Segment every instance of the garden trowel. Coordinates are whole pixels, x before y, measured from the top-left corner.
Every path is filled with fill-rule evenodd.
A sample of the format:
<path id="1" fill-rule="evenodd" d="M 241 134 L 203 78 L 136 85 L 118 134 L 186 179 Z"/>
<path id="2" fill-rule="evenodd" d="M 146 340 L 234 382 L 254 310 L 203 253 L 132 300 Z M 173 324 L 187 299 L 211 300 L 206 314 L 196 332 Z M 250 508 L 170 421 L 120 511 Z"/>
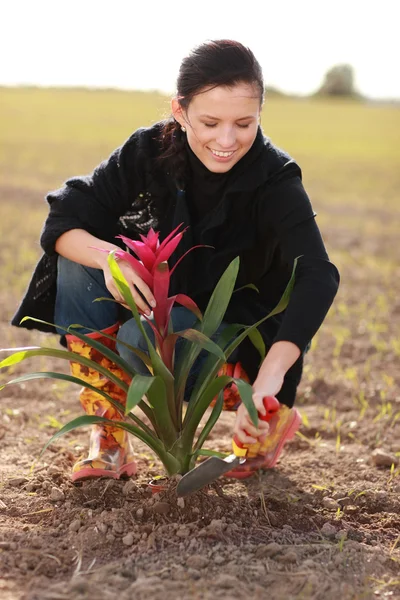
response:
<path id="1" fill-rule="evenodd" d="M 247 459 L 256 457 L 262 454 L 263 449 L 260 442 L 253 444 L 243 444 L 235 435 L 232 441 L 232 445 L 234 453 L 224 458 L 219 458 L 215 456 L 210 457 L 197 467 L 185 474 L 179 482 L 176 491 L 179 497 L 186 496 L 199 490 L 206 485 L 210 483 L 239 465 L 245 464 Z M 266 410 L 266 415 L 257 414 L 262 421 L 269 421 L 280 408 L 280 402 L 274 397 L 264 397 L 264 406 Z"/>

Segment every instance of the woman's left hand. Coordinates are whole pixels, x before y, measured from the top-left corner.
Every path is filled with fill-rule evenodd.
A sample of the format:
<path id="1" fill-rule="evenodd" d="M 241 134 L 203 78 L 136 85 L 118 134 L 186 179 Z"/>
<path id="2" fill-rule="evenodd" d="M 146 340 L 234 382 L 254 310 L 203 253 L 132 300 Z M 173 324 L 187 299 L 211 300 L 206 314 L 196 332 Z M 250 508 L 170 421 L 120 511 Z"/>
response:
<path id="1" fill-rule="evenodd" d="M 257 376 L 252 386 L 253 392 L 252 397 L 257 410 L 261 416 L 266 416 L 266 411 L 263 401 L 265 397 L 271 396 L 276 397 L 282 387 L 286 373 L 300 355 L 300 350 L 296 345 L 291 342 L 285 341 L 280 341 L 273 344 L 270 349 L 261 366 Z M 269 425 L 264 421 L 259 420 L 258 429 L 252 423 L 247 410 L 242 403 L 238 408 L 234 430 L 242 443 L 255 443 L 255 441 L 263 442 L 268 435 Z"/>
<path id="2" fill-rule="evenodd" d="M 268 435 L 269 430 L 269 426 L 267 422 L 259 420 L 257 429 L 252 422 L 244 404 L 241 404 L 237 411 L 236 420 L 234 428 L 234 432 L 242 443 L 253 444 L 258 441 L 262 443 Z M 268 396 L 276 396 L 282 387 L 284 375 L 273 375 L 258 377 L 253 384 L 253 400 L 259 414 L 266 416 L 266 410 L 264 406 L 263 399 Z"/>

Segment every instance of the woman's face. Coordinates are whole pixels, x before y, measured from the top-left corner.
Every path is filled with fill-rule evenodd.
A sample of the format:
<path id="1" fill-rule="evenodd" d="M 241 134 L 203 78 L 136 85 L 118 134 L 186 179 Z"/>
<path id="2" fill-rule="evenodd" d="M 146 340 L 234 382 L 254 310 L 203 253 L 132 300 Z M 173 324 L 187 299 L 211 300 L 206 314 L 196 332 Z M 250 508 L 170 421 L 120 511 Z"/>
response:
<path id="1" fill-rule="evenodd" d="M 255 85 L 241 83 L 231 87 L 219 86 L 205 91 L 194 96 L 187 109 L 182 109 L 177 99 L 172 100 L 172 108 L 174 116 L 179 123 L 186 128 L 187 139 L 190 147 L 199 160 L 212 172 L 219 173 L 228 172 L 250 149 L 256 137 L 260 116 L 260 98 Z"/>

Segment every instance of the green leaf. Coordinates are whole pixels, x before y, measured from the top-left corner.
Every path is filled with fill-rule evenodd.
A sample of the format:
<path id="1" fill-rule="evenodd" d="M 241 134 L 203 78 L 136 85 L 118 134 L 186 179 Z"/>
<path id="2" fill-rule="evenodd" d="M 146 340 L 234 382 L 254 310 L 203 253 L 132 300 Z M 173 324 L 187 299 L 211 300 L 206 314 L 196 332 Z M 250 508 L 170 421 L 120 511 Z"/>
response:
<path id="1" fill-rule="evenodd" d="M 127 348 L 141 359 L 147 367 L 151 367 L 151 362 L 150 358 L 148 354 L 121 340 L 117 338 L 117 343 Z M 80 324 L 71 324 L 68 328 L 68 332 L 75 335 L 74 328 L 86 329 L 91 332 L 98 333 L 107 338 L 111 340 L 115 340 L 115 336 L 107 334 L 103 331 L 87 327 Z"/>
<path id="2" fill-rule="evenodd" d="M 98 297 L 93 300 L 93 303 L 96 302 L 106 301 L 113 302 L 119 305 L 120 305 L 120 301 L 119 303 L 116 299 L 108 297 Z"/>
<path id="3" fill-rule="evenodd" d="M 95 387 L 89 383 L 83 380 L 67 374 L 52 372 L 35 372 L 21 376 L 6 383 L 0 386 L 0 390 L 7 386 L 11 385 L 18 384 L 37 379 L 51 379 L 67 381 L 87 388 L 101 395 L 116 407 L 123 415 L 124 411 L 124 406 L 113 400 L 111 396 L 102 390 Z"/>
<path id="4" fill-rule="evenodd" d="M 252 398 L 252 386 L 243 380 L 223 375 L 213 380 L 207 387 L 197 402 L 190 415 L 184 423 L 182 437 L 185 443 L 194 436 L 198 426 L 204 414 L 214 397 L 222 391 L 225 386 L 232 382 L 236 383 L 242 401 L 246 408 L 253 423 L 257 428 L 258 422 L 258 414 Z"/>
<path id="5" fill-rule="evenodd" d="M 198 426 L 205 412 L 214 398 L 228 384 L 234 379 L 226 375 L 223 375 L 213 380 L 207 387 L 198 400 L 195 407 L 192 410 L 189 417 L 185 418 L 182 434 L 183 445 L 191 444 Z"/>
<path id="6" fill-rule="evenodd" d="M 41 457 L 46 450 L 50 444 L 63 435 L 77 428 L 94 424 L 101 423 L 105 423 L 109 421 L 109 420 L 102 417 L 85 415 L 84 415 L 72 420 L 55 433 L 44 446 L 41 452 L 39 457 Z"/>
<path id="7" fill-rule="evenodd" d="M 144 395 L 146 394 L 152 408 L 155 421 L 154 426 L 160 439 L 169 447 L 173 446 L 177 438 L 177 432 L 167 406 L 165 385 L 161 377 L 157 376 L 153 377 L 144 375 L 137 375 L 132 381 L 128 392 L 126 410 L 128 412 L 138 405 Z"/>
<path id="8" fill-rule="evenodd" d="M 20 349 L 12 355 L 0 362 L 0 368 L 12 366 L 21 362 L 27 358 L 35 356 L 47 356 L 55 358 L 62 358 L 62 359 L 78 363 L 88 367 L 100 373 L 110 380 L 114 382 L 118 387 L 127 392 L 128 390 L 128 385 L 120 379 L 111 371 L 91 360 L 72 352 L 49 348 L 42 348 L 38 347 L 34 349 L 28 348 L 22 348 Z"/>
<path id="9" fill-rule="evenodd" d="M 236 384 L 242 401 L 246 408 L 253 423 L 257 427 L 258 425 L 258 413 L 253 400 L 252 397 L 253 392 L 252 385 L 242 379 L 232 378 L 232 381 Z"/>
<path id="10" fill-rule="evenodd" d="M 167 401 L 167 395 L 164 380 L 159 376 L 154 376 L 152 384 L 148 389 L 147 396 L 149 401 L 153 408 L 153 414 L 155 415 L 157 432 L 169 451 L 176 443 L 177 439 L 178 429 L 175 425 L 173 419 L 173 415 L 171 415 Z"/>
<path id="11" fill-rule="evenodd" d="M 233 293 L 235 293 L 247 288 L 252 289 L 258 292 L 259 294 L 259 289 L 253 284 L 248 284 L 236 289 L 234 289 Z"/>
<path id="12" fill-rule="evenodd" d="M 213 354 L 224 360 L 225 358 L 225 354 L 217 344 L 203 333 L 195 329 L 189 329 L 178 332 L 172 335 L 176 335 L 186 339 L 199 345 L 201 349 L 205 349 L 212 354 Z"/>
<path id="13" fill-rule="evenodd" d="M 260 355 L 260 362 L 258 366 L 260 366 L 260 365 L 264 359 L 266 354 L 266 349 L 264 341 L 261 334 L 258 330 L 259 329 L 252 329 L 249 333 L 249 337 L 252 343 L 259 353 Z"/>
<path id="14" fill-rule="evenodd" d="M 287 308 L 290 298 L 295 282 L 295 273 L 297 265 L 299 259 L 303 255 L 299 255 L 301 256 L 296 257 L 294 261 L 293 267 L 290 279 L 288 283 L 280 300 L 276 306 L 263 320 L 264 320 L 282 312 Z"/>
<path id="15" fill-rule="evenodd" d="M 243 332 L 237 336 L 235 340 L 225 349 L 225 353 L 228 359 L 230 355 L 245 338 L 247 336 L 260 325 L 269 318 L 281 312 L 286 309 L 289 302 L 291 293 L 293 289 L 295 281 L 295 272 L 299 256 L 294 261 L 294 265 L 290 279 L 280 300 L 274 309 L 264 317 L 257 322 L 250 326 L 247 326 Z"/>
<path id="16" fill-rule="evenodd" d="M 217 402 L 213 408 L 210 416 L 203 428 L 196 442 L 195 449 L 196 453 L 198 453 L 215 425 L 222 411 L 223 407 L 223 391 L 222 389 L 218 396 Z"/>
<path id="17" fill-rule="evenodd" d="M 135 408 L 139 403 L 152 385 L 155 378 L 151 376 L 144 375 L 138 374 L 132 381 L 129 387 L 126 405 L 125 414 L 129 412 Z"/>
<path id="18" fill-rule="evenodd" d="M 77 331 L 73 331 L 72 335 L 99 352 L 120 368 L 132 378 L 136 373 L 132 366 L 123 359 L 117 352 L 112 350 L 96 339 Z M 57 325 L 32 317 L 24 317 L 21 321 L 21 323 L 27 320 L 54 326 L 70 334 L 71 333 L 71 326 L 67 328 L 62 326 Z M 115 342 L 115 336 L 110 336 L 102 331 L 94 330 L 95 332 L 104 337 L 111 339 Z M 72 329 L 75 329 L 76 325 L 73 325 Z"/>
<path id="19" fill-rule="evenodd" d="M 203 317 L 203 321 L 196 327 L 210 339 L 218 328 L 222 321 L 229 303 L 236 280 L 239 268 L 240 259 L 237 257 L 229 265 L 221 277 L 213 292 Z M 175 391 L 179 408 L 178 414 L 180 419 L 182 410 L 184 392 L 188 376 L 193 365 L 201 350 L 198 346 L 192 346 L 188 341 L 183 344 L 181 354 L 182 358 L 176 366 L 175 375 Z"/>
<path id="20" fill-rule="evenodd" d="M 198 451 L 197 450 L 196 455 L 202 456 L 206 456 L 210 457 L 215 456 L 223 459 L 230 455 L 229 454 L 207 449 L 202 449 Z"/>
<path id="21" fill-rule="evenodd" d="M 195 406 L 198 399 L 209 384 L 216 376 L 223 362 L 226 362 L 226 359 L 222 361 L 217 359 L 214 354 L 210 354 L 205 360 L 192 391 L 185 417 L 185 420 L 190 415 L 192 410 Z M 229 325 L 220 333 L 216 342 L 219 347 L 224 350 L 229 341 L 236 337 L 237 333 L 245 326 L 234 324 L 233 325 Z"/>
<path id="22" fill-rule="evenodd" d="M 230 264 L 225 271 L 218 282 L 212 294 L 204 314 L 203 321 L 200 330 L 210 337 L 215 333 L 222 321 L 231 298 L 239 269 L 240 260 L 237 256 Z"/>

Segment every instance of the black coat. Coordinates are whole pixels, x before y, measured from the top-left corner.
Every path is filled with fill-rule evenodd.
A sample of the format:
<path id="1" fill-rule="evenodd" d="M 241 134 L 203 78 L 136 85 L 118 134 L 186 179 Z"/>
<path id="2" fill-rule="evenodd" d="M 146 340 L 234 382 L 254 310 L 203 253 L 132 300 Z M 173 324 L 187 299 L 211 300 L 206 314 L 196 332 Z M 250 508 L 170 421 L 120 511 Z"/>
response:
<path id="1" fill-rule="evenodd" d="M 237 289 L 249 283 L 255 284 L 260 292 L 247 288 L 233 294 L 225 318 L 229 322 L 252 324 L 276 305 L 289 279 L 295 258 L 299 256 L 295 286 L 286 312 L 265 322 L 260 329 L 267 347 L 277 340 L 291 340 L 303 352 L 322 323 L 337 291 L 339 280 L 338 270 L 329 260 L 314 218 L 315 214 L 301 181 L 301 171 L 295 161 L 265 138 L 260 128 L 252 148 L 237 164 L 222 197 L 213 210 L 196 223 L 191 222 L 190 200 L 159 161 L 161 122 L 150 127 L 139 129 L 89 176 L 76 177 L 67 181 L 65 186 L 47 195 L 50 211 L 42 232 L 41 241 L 44 253 L 35 270 L 26 294 L 11 324 L 19 326 L 21 318 L 27 315 L 53 322 L 56 290 L 57 256 L 54 245 L 60 235 L 73 228 L 82 228 L 100 239 L 119 244 L 115 237 L 120 233 L 136 239 L 151 227 L 160 231 L 161 241 L 179 222 L 190 226 L 170 261 L 170 267 L 193 244 L 209 244 L 215 249 L 203 248 L 194 250 L 182 261 L 171 279 L 170 294 L 187 293 L 204 309 L 216 283 L 232 259 L 240 255 L 240 269 L 236 285 Z M 252 379 L 256 374 L 259 357 L 250 342 L 241 344 L 241 358 Z M 21 326 L 55 332 L 53 328 L 27 321 Z M 294 373 L 297 386 L 301 373 L 301 358 L 288 374 Z"/>

